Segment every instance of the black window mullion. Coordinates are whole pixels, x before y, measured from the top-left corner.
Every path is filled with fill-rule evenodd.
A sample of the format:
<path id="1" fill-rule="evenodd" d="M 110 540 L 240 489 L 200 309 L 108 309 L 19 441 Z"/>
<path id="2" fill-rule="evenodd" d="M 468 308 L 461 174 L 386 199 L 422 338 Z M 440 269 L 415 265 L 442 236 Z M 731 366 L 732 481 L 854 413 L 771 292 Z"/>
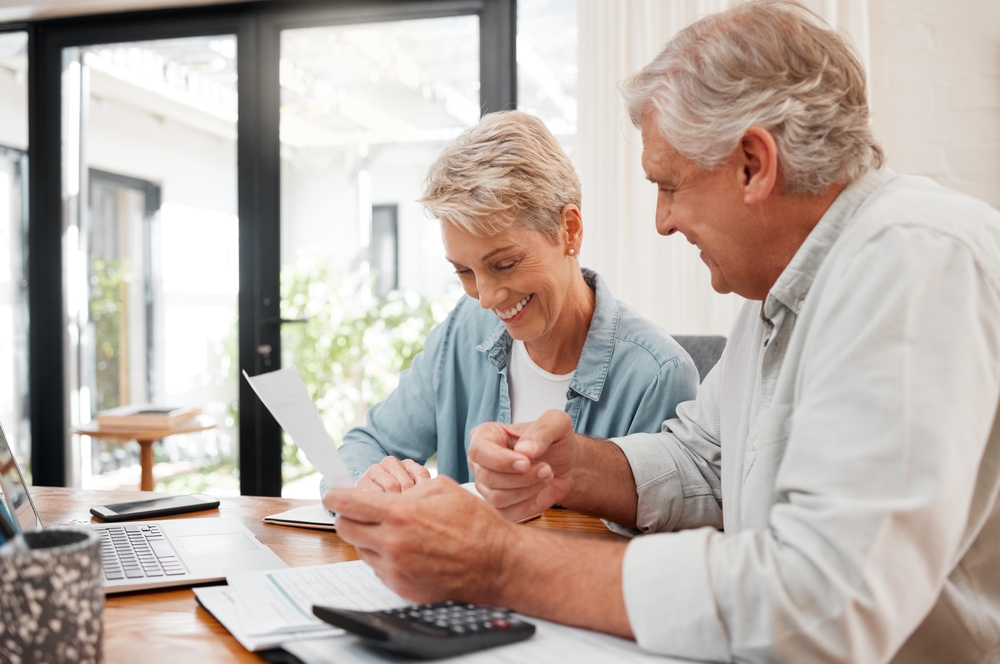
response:
<path id="1" fill-rule="evenodd" d="M 240 120 L 239 125 L 240 177 L 240 366 L 253 376 L 280 367 L 280 326 L 277 322 L 280 310 L 280 139 L 278 133 L 280 119 L 279 36 L 272 23 L 256 20 L 247 37 L 247 48 L 238 42 L 238 78 L 242 81 L 245 75 L 252 81 L 247 88 L 240 88 Z M 281 465 L 281 428 L 259 400 L 247 382 L 240 379 L 240 486 L 242 495 L 280 496 L 282 484 Z"/>
<path id="2" fill-rule="evenodd" d="M 68 420 L 68 405 L 65 398 L 64 347 L 65 323 L 62 288 L 61 97 L 62 48 L 52 40 L 45 26 L 32 26 L 29 35 L 29 213 L 27 270 L 29 286 L 29 374 L 31 437 L 32 441 L 31 466 L 33 484 L 47 486 L 65 486 L 68 478 L 66 424 Z"/>
<path id="3" fill-rule="evenodd" d="M 503 110 L 511 110 L 516 108 L 517 99 L 516 60 L 516 0 L 490 0 L 484 4 L 480 20 L 480 30 L 481 102 L 483 114 Z"/>

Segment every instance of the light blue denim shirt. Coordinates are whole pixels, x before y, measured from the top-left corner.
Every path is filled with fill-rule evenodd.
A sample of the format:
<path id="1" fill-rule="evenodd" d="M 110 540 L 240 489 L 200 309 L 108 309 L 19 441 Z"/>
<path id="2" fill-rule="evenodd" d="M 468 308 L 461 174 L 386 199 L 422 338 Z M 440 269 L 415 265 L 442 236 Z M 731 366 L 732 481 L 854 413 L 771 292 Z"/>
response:
<path id="1" fill-rule="evenodd" d="M 465 483 L 473 478 L 467 460 L 470 431 L 480 424 L 492 421 L 510 423 L 511 409 L 507 371 L 512 339 L 494 312 L 482 308 L 475 299 L 464 296 L 446 319 L 429 333 L 423 351 L 414 358 L 411 367 L 401 374 L 398 387 L 386 400 L 371 407 L 364 426 L 350 429 L 339 451 L 355 479 L 388 455 L 423 463 L 437 452 L 438 472 Z M 570 384 L 565 408 L 577 432 L 603 438 L 659 431 L 663 421 L 674 417 L 677 404 L 694 398 L 698 388 L 698 373 L 691 358 L 671 337 L 623 303 L 616 301 L 601 278 L 594 271 L 583 269 L 584 278 L 596 294 L 595 310 L 577 369 Z"/>

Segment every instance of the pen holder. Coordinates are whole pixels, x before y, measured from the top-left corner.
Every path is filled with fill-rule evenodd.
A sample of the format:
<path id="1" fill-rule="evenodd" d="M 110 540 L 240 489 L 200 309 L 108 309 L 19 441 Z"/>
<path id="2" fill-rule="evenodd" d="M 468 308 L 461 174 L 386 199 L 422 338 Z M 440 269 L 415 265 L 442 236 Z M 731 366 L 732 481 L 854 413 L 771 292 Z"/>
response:
<path id="1" fill-rule="evenodd" d="M 101 661 L 102 639 L 102 617 L 104 598 L 99 534 L 91 531 L 67 529 L 52 529 L 24 534 L 30 550 L 14 551 L 8 546 L 0 556 L 0 661 L 16 664 L 35 662 L 58 663 L 97 663 Z"/>

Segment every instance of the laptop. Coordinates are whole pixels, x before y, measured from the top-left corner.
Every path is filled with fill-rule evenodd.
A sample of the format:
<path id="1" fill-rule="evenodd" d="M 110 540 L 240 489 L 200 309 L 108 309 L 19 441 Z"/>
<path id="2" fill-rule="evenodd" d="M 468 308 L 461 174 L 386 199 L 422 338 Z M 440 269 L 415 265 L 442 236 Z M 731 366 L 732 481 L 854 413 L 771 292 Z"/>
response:
<path id="1" fill-rule="evenodd" d="M 258 540 L 236 517 L 196 518 L 72 526 L 95 531 L 102 537 L 101 549 L 105 594 L 194 585 L 225 580 L 227 571 L 280 569 L 289 567 L 277 555 Z M 0 485 L 7 507 L 22 531 L 29 532 L 42 529 L 43 525 L 20 469 L 0 424 Z"/>

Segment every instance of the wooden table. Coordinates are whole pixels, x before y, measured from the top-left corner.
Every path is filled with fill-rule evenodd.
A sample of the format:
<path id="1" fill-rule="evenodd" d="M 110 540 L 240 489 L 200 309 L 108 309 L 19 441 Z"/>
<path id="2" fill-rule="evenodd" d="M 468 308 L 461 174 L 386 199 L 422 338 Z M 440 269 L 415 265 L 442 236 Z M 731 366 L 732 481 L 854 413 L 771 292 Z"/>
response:
<path id="1" fill-rule="evenodd" d="M 74 433 L 99 438 L 125 440 L 136 440 L 140 445 L 140 459 L 141 471 L 140 490 L 145 491 L 153 491 L 155 485 L 153 473 L 154 459 L 153 446 L 155 442 L 172 435 L 198 432 L 214 428 L 216 423 L 210 417 L 198 416 L 175 427 L 158 429 L 144 428 L 123 428 L 103 429 L 95 422 L 74 429 Z"/>
<path id="2" fill-rule="evenodd" d="M 262 658 L 245 650 L 212 616 L 198 605 L 190 588 L 176 590 L 150 591 L 108 596 L 104 612 L 104 656 L 107 664 L 140 662 L 144 664 L 186 662 L 263 662 Z M 254 497 L 220 497 L 221 506 L 218 510 L 186 515 L 190 518 L 238 517 L 258 538 L 292 567 L 357 560 L 356 550 L 331 532 L 264 524 L 263 516 L 309 504 L 313 501 Z M 90 520 L 90 506 L 151 498 L 151 494 L 134 491 L 86 491 L 60 488 L 34 487 L 32 493 L 44 525 L 48 526 L 80 520 Z M 597 519 L 566 510 L 549 510 L 542 517 L 522 526 L 567 531 L 577 537 L 622 540 Z"/>

